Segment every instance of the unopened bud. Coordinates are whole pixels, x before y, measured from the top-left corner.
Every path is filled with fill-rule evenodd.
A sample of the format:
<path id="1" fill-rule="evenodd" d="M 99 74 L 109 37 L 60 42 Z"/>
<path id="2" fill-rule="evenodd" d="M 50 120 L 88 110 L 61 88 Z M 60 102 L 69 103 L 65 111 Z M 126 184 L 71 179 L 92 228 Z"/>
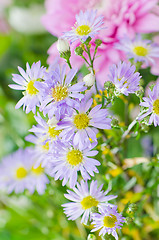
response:
<path id="1" fill-rule="evenodd" d="M 144 94 L 144 90 L 143 87 L 139 87 L 141 88 L 137 91 L 136 90 L 136 95 L 141 99 L 142 98 Z"/>
<path id="2" fill-rule="evenodd" d="M 100 46 L 102 44 L 102 40 L 100 39 L 96 39 L 95 42 L 96 46 Z"/>
<path id="3" fill-rule="evenodd" d="M 86 75 L 83 79 L 83 80 L 85 84 L 85 85 L 89 87 L 94 85 L 95 81 L 95 75 L 92 73 L 90 73 Z"/>
<path id="4" fill-rule="evenodd" d="M 118 119 L 112 119 L 111 124 L 112 127 L 118 127 L 119 126 L 119 122 Z"/>
<path id="5" fill-rule="evenodd" d="M 105 89 L 114 88 L 114 84 L 110 81 L 108 81 L 104 83 L 104 85 Z"/>
<path id="6" fill-rule="evenodd" d="M 133 218 L 129 217 L 126 217 L 125 220 L 126 224 L 128 225 L 132 223 L 133 222 Z"/>
<path id="7" fill-rule="evenodd" d="M 82 47 L 79 46 L 75 48 L 75 54 L 81 56 L 82 56 L 83 52 L 84 51 Z"/>
<path id="8" fill-rule="evenodd" d="M 140 123 L 142 131 L 146 133 L 149 131 L 148 121 L 149 120 L 145 118 L 144 120 L 145 122 Z"/>
<path id="9" fill-rule="evenodd" d="M 88 45 L 90 43 L 91 39 L 91 37 L 89 36 L 84 43 L 84 44 Z"/>
<path id="10" fill-rule="evenodd" d="M 131 203 L 128 208 L 129 211 L 131 212 L 135 212 L 137 209 L 138 208 L 136 204 L 135 203 Z"/>
<path id="11" fill-rule="evenodd" d="M 96 236 L 93 234 L 89 234 L 87 238 L 87 240 L 96 240 Z"/>
<path id="12" fill-rule="evenodd" d="M 60 54 L 65 52 L 70 51 L 70 49 L 69 42 L 67 40 L 59 38 L 57 42 L 57 48 Z"/>

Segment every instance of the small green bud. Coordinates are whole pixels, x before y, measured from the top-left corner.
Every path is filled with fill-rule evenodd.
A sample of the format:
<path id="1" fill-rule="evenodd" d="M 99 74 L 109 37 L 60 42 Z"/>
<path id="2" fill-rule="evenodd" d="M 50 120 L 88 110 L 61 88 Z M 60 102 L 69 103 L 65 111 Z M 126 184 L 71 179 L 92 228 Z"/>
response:
<path id="1" fill-rule="evenodd" d="M 149 126 L 147 124 L 149 123 L 146 124 L 146 122 L 143 122 L 141 124 L 141 130 L 146 133 L 149 131 Z M 146 121 L 146 119 L 144 120 Z M 148 122 L 148 118 L 147 121 Z"/>
<path id="2" fill-rule="evenodd" d="M 107 90 L 113 87 L 114 89 L 114 84 L 112 82 L 108 81 L 104 83 L 104 86 L 106 90 Z"/>
<path id="3" fill-rule="evenodd" d="M 90 43 L 91 39 L 91 37 L 89 36 L 84 43 L 86 45 L 88 45 Z"/>
<path id="4" fill-rule="evenodd" d="M 126 217 L 125 220 L 126 224 L 128 225 L 132 223 L 133 222 L 133 218 L 129 217 Z"/>
<path id="5" fill-rule="evenodd" d="M 135 203 L 131 203 L 128 208 L 129 211 L 131 212 L 135 212 L 137 209 L 138 208 L 136 204 Z"/>
<path id="6" fill-rule="evenodd" d="M 87 240 L 96 240 L 97 239 L 95 235 L 93 234 L 89 234 L 87 238 Z"/>
<path id="7" fill-rule="evenodd" d="M 112 98 L 114 96 L 115 92 L 115 86 L 112 82 L 108 81 L 109 82 L 105 82 L 104 85 L 104 86 L 107 91 L 109 98 Z"/>
<path id="8" fill-rule="evenodd" d="M 119 125 L 119 123 L 117 119 L 112 119 L 111 124 L 112 127 L 118 127 Z"/>
<path id="9" fill-rule="evenodd" d="M 95 42 L 96 46 L 100 46 L 102 44 L 102 40 L 100 39 L 96 39 Z"/>
<path id="10" fill-rule="evenodd" d="M 137 91 L 136 92 L 136 96 L 138 96 L 141 100 L 144 95 L 144 91 L 143 87 L 139 87 L 141 88 Z"/>
<path id="11" fill-rule="evenodd" d="M 81 56 L 82 56 L 84 49 L 83 51 L 82 47 L 79 46 L 75 48 L 75 54 Z"/>

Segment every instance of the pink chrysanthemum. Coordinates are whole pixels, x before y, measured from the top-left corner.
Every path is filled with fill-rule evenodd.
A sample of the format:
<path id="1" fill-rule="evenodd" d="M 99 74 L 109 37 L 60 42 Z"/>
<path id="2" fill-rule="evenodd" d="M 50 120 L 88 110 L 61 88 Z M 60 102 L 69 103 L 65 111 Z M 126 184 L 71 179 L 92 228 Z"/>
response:
<path id="1" fill-rule="evenodd" d="M 156 8 L 157 4 L 157 0 L 112 0 L 68 0 L 69 1 L 63 0 L 58 1 L 56 0 L 45 0 L 47 12 L 43 18 L 43 23 L 47 30 L 52 34 L 58 37 L 61 37 L 62 33 L 68 31 L 73 25 L 75 21 L 75 15 L 79 13 L 80 10 L 85 11 L 91 9 L 97 9 L 99 13 L 104 16 L 104 21 L 107 27 L 106 31 L 101 31 L 99 37 L 103 43 L 100 48 L 99 46 L 98 53 L 99 57 L 95 60 L 94 66 L 96 70 L 100 69 L 100 72 L 97 71 L 96 77 L 97 81 L 103 85 L 105 81 L 105 77 L 109 70 L 109 66 L 120 61 L 126 59 L 123 53 L 117 49 L 114 48 L 114 44 L 118 42 L 120 38 L 124 37 L 124 35 L 128 35 L 132 39 L 136 33 L 144 33 L 159 32 L 159 16 L 152 10 Z M 83 63 L 80 57 L 75 55 L 74 50 L 77 45 L 79 45 L 78 40 L 76 46 L 73 42 L 72 47 L 71 62 L 76 63 L 76 66 L 80 67 Z M 56 56 L 60 56 L 56 48 L 56 44 L 53 44 L 49 50 L 49 55 L 48 62 L 51 63 L 53 62 Z"/>

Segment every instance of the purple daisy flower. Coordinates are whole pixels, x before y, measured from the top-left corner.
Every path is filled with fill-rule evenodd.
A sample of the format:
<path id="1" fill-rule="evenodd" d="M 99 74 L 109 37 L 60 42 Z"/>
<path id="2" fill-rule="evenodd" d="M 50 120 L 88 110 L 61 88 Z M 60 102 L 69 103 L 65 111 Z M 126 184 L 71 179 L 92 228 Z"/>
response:
<path id="1" fill-rule="evenodd" d="M 105 191 L 101 190 L 103 186 L 102 184 L 98 189 L 97 185 L 97 181 L 91 181 L 90 185 L 90 189 L 88 189 L 88 183 L 82 180 L 80 184 L 78 182 L 77 185 L 77 189 L 75 186 L 74 191 L 67 190 L 68 194 L 64 194 L 66 198 L 73 201 L 62 205 L 64 207 L 64 211 L 67 216 L 69 220 L 74 220 L 83 215 L 81 221 L 81 223 L 85 223 L 86 224 L 90 219 L 91 221 L 92 209 L 93 207 L 97 207 L 99 209 L 103 208 L 105 206 L 113 206 L 107 202 L 109 201 L 117 197 L 118 196 L 110 195 L 106 196 L 109 191 L 108 190 L 104 192 Z"/>
<path id="2" fill-rule="evenodd" d="M 46 122 L 40 115 L 38 112 L 36 117 L 35 115 L 34 117 L 38 124 L 35 126 L 34 124 L 33 127 L 28 131 L 35 133 L 36 135 L 40 135 L 43 143 L 46 144 L 46 142 L 53 142 L 58 140 L 59 136 L 59 134 L 63 131 L 61 130 L 56 130 L 57 125 L 58 121 L 56 117 L 54 116 Z"/>
<path id="3" fill-rule="evenodd" d="M 8 193 L 15 191 L 15 193 L 22 193 L 26 188 L 32 194 L 36 189 L 39 194 L 43 194 L 47 184 L 49 183 L 49 180 L 45 174 L 45 170 L 40 165 L 39 167 L 35 169 L 34 167 L 35 161 L 36 160 L 32 155 L 30 148 L 26 148 L 25 150 L 21 149 L 18 150 L 12 154 L 8 156 L 4 157 L 4 159 L 2 159 L 2 163 L 0 165 L 1 173 L 2 173 L 0 181 L 3 181 L 3 186 L 7 189 Z"/>
<path id="4" fill-rule="evenodd" d="M 139 90 L 139 84 L 141 76 L 140 76 L 139 72 L 135 72 L 136 67 L 133 64 L 132 67 L 129 61 L 129 63 L 123 62 L 124 63 L 119 62 L 118 65 L 113 64 L 110 68 L 109 74 L 108 76 L 110 81 L 115 85 L 116 93 L 117 95 L 122 93 L 123 94 L 127 96 L 130 94 L 128 93 L 134 93 Z"/>
<path id="5" fill-rule="evenodd" d="M 97 128 L 102 129 L 110 129 L 111 127 L 110 125 L 111 119 L 107 118 L 108 112 L 106 109 L 101 109 L 102 105 L 101 104 L 94 107 L 93 109 L 89 110 L 94 100 L 90 99 L 87 102 L 85 98 L 84 100 L 83 100 L 79 103 L 78 107 L 74 109 L 73 115 L 70 117 L 65 117 L 62 121 L 58 123 L 58 127 L 55 129 L 63 129 L 63 130 L 60 134 L 60 135 L 64 141 L 69 141 L 72 137 L 73 139 L 73 144 L 75 145 L 79 145 L 81 147 L 90 142 L 90 137 L 92 141 L 96 141 L 97 139 L 96 135 L 97 131 L 96 127 Z"/>
<path id="6" fill-rule="evenodd" d="M 154 123 L 154 127 L 159 126 L 159 82 L 158 80 L 155 86 L 154 86 L 152 91 L 149 89 L 148 93 L 149 97 L 143 97 L 144 102 L 141 102 L 140 105 L 146 108 L 147 108 L 147 109 L 146 113 L 142 114 L 138 119 L 139 120 L 141 120 L 147 116 L 151 114 L 150 118 L 149 119 L 149 124 L 150 124 Z"/>
<path id="7" fill-rule="evenodd" d="M 92 225 L 94 225 L 94 229 L 90 230 L 93 232 L 96 231 L 100 229 L 99 236 L 102 235 L 104 236 L 106 233 L 111 234 L 115 237 L 116 240 L 118 240 L 118 236 L 116 230 L 121 228 L 122 223 L 123 225 L 124 219 L 117 211 L 117 206 L 111 206 L 113 207 L 107 206 L 104 208 L 99 209 L 99 213 L 94 213 L 92 214 L 92 218 L 93 220 Z"/>
<path id="8" fill-rule="evenodd" d="M 66 76 L 66 65 L 64 65 L 61 70 L 59 65 L 58 65 L 55 70 L 49 73 L 48 72 L 47 80 L 44 82 L 36 82 L 35 86 L 39 91 L 43 99 L 41 103 L 41 105 L 40 110 L 43 111 L 44 115 L 48 114 L 49 119 L 50 117 L 51 119 L 54 114 L 59 119 L 63 117 L 66 114 L 71 115 L 72 113 L 72 109 L 71 107 L 75 105 L 76 101 L 71 98 L 80 99 L 81 99 L 85 96 L 79 92 L 86 91 L 86 87 L 85 87 L 83 82 L 79 82 L 71 86 L 71 83 L 77 72 L 77 70 L 75 70 L 71 69 Z"/>
<path id="9" fill-rule="evenodd" d="M 46 70 L 47 69 L 42 66 L 41 68 L 41 63 L 39 60 L 37 63 L 33 63 L 31 67 L 31 69 L 28 63 L 26 65 L 26 72 L 20 67 L 18 67 L 18 69 L 20 73 L 22 76 L 21 76 L 18 74 L 13 74 L 13 81 L 18 84 L 10 84 L 9 87 L 13 89 L 20 90 L 24 90 L 23 95 L 24 95 L 16 105 L 15 108 L 17 109 L 21 107 L 23 104 L 23 110 L 27 109 L 26 110 L 26 113 L 29 113 L 31 110 L 35 115 L 36 110 L 36 106 L 40 107 L 41 96 L 35 85 L 36 82 L 42 80 L 40 79 L 44 79 L 45 72 Z"/>
<path id="10" fill-rule="evenodd" d="M 69 184 L 71 188 L 74 188 L 76 183 L 77 183 L 77 176 L 79 170 L 84 180 L 90 179 L 90 175 L 94 177 L 94 172 L 98 173 L 98 169 L 95 167 L 100 165 L 100 162 L 93 158 L 91 157 L 97 155 L 98 151 L 94 150 L 92 150 L 96 145 L 97 144 L 92 144 L 92 145 L 88 147 L 88 146 L 79 147 L 72 145 L 74 144 L 68 143 L 66 144 L 58 143 L 56 151 L 56 152 L 60 154 L 55 154 L 55 156 L 50 163 L 49 167 L 50 171 L 50 175 L 54 177 L 56 181 L 58 179 L 62 180 L 63 178 L 63 184 L 61 185 L 65 185 L 69 180 Z"/>
<path id="11" fill-rule="evenodd" d="M 128 58 L 133 58 L 135 62 L 143 62 L 147 65 L 150 63 L 154 63 L 154 59 L 153 58 L 159 57 L 159 46 L 156 44 L 151 44 L 153 43 L 149 40 L 143 40 L 140 34 L 139 34 L 132 40 L 130 39 L 126 36 L 120 40 L 120 42 L 116 44 L 116 47 L 120 50 L 124 51 L 127 54 Z"/>
<path id="12" fill-rule="evenodd" d="M 97 10 L 88 10 L 84 12 L 82 11 L 80 11 L 79 15 L 76 15 L 76 22 L 74 27 L 69 31 L 64 33 L 63 38 L 66 38 L 70 40 L 71 42 L 71 43 L 79 39 L 82 41 L 87 41 L 85 40 L 89 37 L 93 37 L 98 34 L 101 29 L 103 29 L 103 27 L 100 27 L 104 24 L 103 19 L 104 17 L 101 15 L 97 17 L 96 18 L 97 12 Z"/>

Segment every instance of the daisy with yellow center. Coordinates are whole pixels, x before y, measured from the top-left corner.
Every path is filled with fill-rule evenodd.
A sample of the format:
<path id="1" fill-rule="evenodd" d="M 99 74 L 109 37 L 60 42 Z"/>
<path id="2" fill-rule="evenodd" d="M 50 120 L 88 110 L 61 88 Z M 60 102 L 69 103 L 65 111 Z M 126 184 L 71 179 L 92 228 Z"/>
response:
<path id="1" fill-rule="evenodd" d="M 127 37 L 122 38 L 118 44 L 116 44 L 116 47 L 121 50 L 125 52 L 127 54 L 128 58 L 133 58 L 135 62 L 143 62 L 147 64 L 148 65 L 150 65 L 150 63 L 154 63 L 154 58 L 159 57 L 159 46 L 158 46 L 154 44 L 149 40 L 146 40 L 142 39 L 141 35 L 138 34 L 133 40 L 132 40 Z"/>
<path id="2" fill-rule="evenodd" d="M 0 165 L 1 173 L 1 179 L 3 179 L 3 184 L 6 189 L 9 193 L 15 191 L 15 193 L 22 193 L 25 189 L 29 191 L 32 194 L 36 189 L 39 194 L 43 194 L 45 190 L 46 186 L 46 184 L 50 182 L 45 174 L 45 169 L 40 165 L 38 165 L 40 166 L 35 168 L 36 160 L 34 152 L 34 148 L 29 147 L 25 149 L 19 149 L 15 152 L 8 156 L 3 159 Z"/>
<path id="3" fill-rule="evenodd" d="M 85 146 L 85 144 L 89 144 L 91 138 L 94 143 L 97 139 L 96 134 L 98 132 L 97 128 L 104 129 L 110 129 L 110 124 L 111 120 L 107 117 L 108 111 L 105 109 L 101 109 L 102 105 L 98 105 L 93 108 L 90 111 L 91 105 L 92 107 L 93 100 L 91 99 L 87 100 L 83 99 L 77 108 L 74 108 L 74 112 L 72 116 L 73 117 L 65 117 L 60 123 L 57 128 L 58 129 L 64 129 L 60 135 L 64 141 L 68 139 L 73 138 L 73 144 L 75 145 L 79 144 L 81 146 Z"/>
<path id="4" fill-rule="evenodd" d="M 157 126 L 159 126 L 159 81 L 157 81 L 155 87 L 154 85 L 153 90 L 151 90 L 149 89 L 148 93 L 148 97 L 144 97 L 143 100 L 144 101 L 139 104 L 144 107 L 145 107 L 145 113 L 144 113 L 137 119 L 140 120 L 141 120 L 150 115 L 149 122 L 147 123 L 151 124 L 154 124 L 155 128 Z"/>
<path id="5" fill-rule="evenodd" d="M 74 27 L 72 27 L 72 30 L 67 32 L 62 36 L 67 39 L 68 39 L 72 42 L 77 41 L 75 40 L 79 39 L 84 42 L 89 37 L 93 37 L 99 33 L 99 32 L 103 27 L 102 28 L 103 22 L 103 16 L 95 16 L 97 15 L 97 11 L 95 10 L 88 10 L 84 12 L 82 11 L 77 15 L 76 16 L 76 22 Z"/>
<path id="6" fill-rule="evenodd" d="M 38 112 L 36 117 L 35 115 L 35 118 L 38 124 L 37 125 L 32 127 L 29 131 L 34 133 L 34 135 L 29 135 L 25 138 L 26 140 L 35 144 L 35 148 L 34 149 L 33 154 L 36 160 L 35 168 L 37 168 L 41 163 L 42 167 L 45 167 L 46 166 L 50 157 L 49 156 L 50 152 L 54 151 L 52 144 L 53 142 L 53 146 L 58 139 L 59 141 L 59 136 L 62 131 L 63 130 L 56 130 L 56 128 L 58 121 L 56 117 L 55 116 L 50 119 L 47 121 L 46 121 L 41 117 L 39 113 Z"/>
<path id="7" fill-rule="evenodd" d="M 51 161 L 51 159 L 50 158 L 49 165 L 50 173 L 55 179 L 56 180 L 58 179 L 63 180 L 63 185 L 65 185 L 69 180 L 69 184 L 71 188 L 73 188 L 77 182 L 78 172 L 80 172 L 82 176 L 85 180 L 90 179 L 90 175 L 94 177 L 94 172 L 98 173 L 98 169 L 95 167 L 100 165 L 100 162 L 93 158 L 98 152 L 98 151 L 92 149 L 96 146 L 96 143 L 88 146 L 82 147 L 74 145 L 70 143 L 65 143 L 57 142 L 55 147 L 54 145 L 55 152 L 54 156 Z"/>
<path id="8" fill-rule="evenodd" d="M 9 86 L 14 89 L 18 90 L 22 90 L 24 91 L 23 94 L 24 95 L 17 104 L 16 107 L 17 108 L 21 107 L 23 104 L 23 109 L 26 109 L 26 113 L 30 112 L 31 110 L 35 115 L 36 110 L 36 106 L 40 107 L 40 94 L 38 90 L 35 85 L 39 80 L 44 78 L 45 72 L 46 70 L 47 69 L 42 66 L 41 65 L 40 61 L 36 63 L 33 63 L 31 67 L 30 67 L 28 63 L 26 65 L 26 72 L 20 67 L 18 67 L 18 69 L 21 75 L 17 74 L 13 74 L 13 81 L 17 84 L 10 84 Z"/>
<path id="9" fill-rule="evenodd" d="M 108 192 L 109 191 L 103 192 L 102 189 L 103 185 L 101 185 L 98 189 L 97 185 L 97 181 L 91 181 L 90 186 L 91 187 L 89 187 L 87 182 L 81 181 L 81 184 L 77 183 L 77 189 L 75 186 L 74 191 L 67 190 L 68 194 L 64 194 L 66 198 L 73 201 L 62 205 L 64 207 L 64 211 L 67 216 L 69 220 L 74 220 L 81 216 L 82 216 L 82 218 L 81 222 L 85 224 L 87 224 L 88 220 L 92 220 L 92 209 L 94 208 L 98 208 L 98 210 L 105 206 L 105 207 L 109 206 L 109 205 L 108 201 L 113 199 L 117 197 L 113 195 L 110 195 L 106 196 Z"/>
<path id="10" fill-rule="evenodd" d="M 27 85 L 27 86 L 26 90 L 29 95 L 35 95 L 39 92 L 38 91 L 34 86 L 34 84 L 36 80 L 30 80 Z"/>
<path id="11" fill-rule="evenodd" d="M 67 74 L 66 69 L 66 65 L 61 66 L 57 65 L 54 71 L 51 71 L 48 75 L 47 81 L 41 82 L 36 83 L 35 85 L 42 97 L 41 105 L 39 110 L 43 111 L 44 115 L 48 114 L 49 119 L 51 119 L 54 115 L 58 116 L 58 119 L 62 118 L 64 114 L 70 115 L 70 114 L 72 110 L 71 106 L 74 105 L 74 98 L 78 99 L 82 99 L 84 96 L 81 92 L 85 91 L 86 89 L 83 82 L 79 82 L 74 84 L 72 84 L 72 82 L 74 78 L 77 73 L 77 69 L 71 69 Z"/>
<path id="12" fill-rule="evenodd" d="M 22 179 L 26 177 L 27 175 L 27 170 L 23 167 L 19 167 L 18 169 L 17 167 L 16 174 L 16 178 L 18 179 Z"/>
<path id="13" fill-rule="evenodd" d="M 107 207 L 99 209 L 99 213 L 93 213 L 92 216 L 93 222 L 92 222 L 94 229 L 93 227 L 92 232 L 100 230 L 98 234 L 103 236 L 107 233 L 110 234 L 115 237 L 116 240 L 118 240 L 118 236 L 116 231 L 117 229 L 121 229 L 121 227 L 124 221 L 124 219 L 117 211 L 117 206 L 107 206 Z"/>
<path id="14" fill-rule="evenodd" d="M 39 175 L 41 175 L 44 171 L 44 169 L 41 165 L 41 163 L 36 169 L 34 165 L 33 165 L 31 169 L 32 173 L 38 176 Z"/>

